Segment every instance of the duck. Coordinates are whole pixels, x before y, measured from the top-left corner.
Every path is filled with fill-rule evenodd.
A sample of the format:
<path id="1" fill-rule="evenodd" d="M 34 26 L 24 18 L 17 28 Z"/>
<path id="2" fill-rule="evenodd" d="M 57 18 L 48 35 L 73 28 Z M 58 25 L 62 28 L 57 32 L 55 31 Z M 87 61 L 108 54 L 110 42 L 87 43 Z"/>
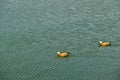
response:
<path id="1" fill-rule="evenodd" d="M 70 53 L 71 52 L 57 52 L 57 56 L 60 57 L 64 57 L 62 58 L 67 57 L 68 57 Z"/>
<path id="2" fill-rule="evenodd" d="M 102 47 L 107 47 L 111 45 L 111 43 L 109 42 L 105 42 L 99 41 L 99 46 Z"/>

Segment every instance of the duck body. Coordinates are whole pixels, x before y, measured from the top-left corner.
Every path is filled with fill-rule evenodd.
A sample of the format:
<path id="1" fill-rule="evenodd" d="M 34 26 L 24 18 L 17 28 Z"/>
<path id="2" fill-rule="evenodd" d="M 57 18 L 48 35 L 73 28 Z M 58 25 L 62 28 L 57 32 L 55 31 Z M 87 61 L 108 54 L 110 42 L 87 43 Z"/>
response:
<path id="1" fill-rule="evenodd" d="M 68 57 L 70 53 L 68 52 L 57 52 L 57 56 L 60 57 Z"/>
<path id="2" fill-rule="evenodd" d="M 111 43 L 109 42 L 105 42 L 99 41 L 99 46 L 102 47 L 107 47 L 111 45 Z"/>

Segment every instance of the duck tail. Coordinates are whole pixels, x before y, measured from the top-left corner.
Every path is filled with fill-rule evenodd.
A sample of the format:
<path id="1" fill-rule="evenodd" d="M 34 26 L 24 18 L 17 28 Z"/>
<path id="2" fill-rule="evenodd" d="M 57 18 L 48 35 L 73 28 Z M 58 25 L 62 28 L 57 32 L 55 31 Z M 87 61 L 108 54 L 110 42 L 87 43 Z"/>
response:
<path id="1" fill-rule="evenodd" d="M 109 42 L 109 46 L 111 46 L 111 42 Z"/>
<path id="2" fill-rule="evenodd" d="M 66 52 L 69 54 L 70 54 L 70 52 Z"/>

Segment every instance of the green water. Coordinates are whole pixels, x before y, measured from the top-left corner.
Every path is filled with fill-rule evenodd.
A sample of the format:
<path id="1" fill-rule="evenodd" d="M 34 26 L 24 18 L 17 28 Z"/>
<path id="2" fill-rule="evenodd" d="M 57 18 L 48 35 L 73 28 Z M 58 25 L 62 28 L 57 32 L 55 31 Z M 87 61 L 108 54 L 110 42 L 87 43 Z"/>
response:
<path id="1" fill-rule="evenodd" d="M 120 4 L 120 0 L 0 0 L 0 80 L 120 80 Z M 58 58 L 55 53 L 59 51 L 68 51 L 72 54 L 67 58 Z M 99 40 L 106 41 L 110 41 L 113 45 L 109 47 L 104 47 L 100 48 L 98 44 Z"/>

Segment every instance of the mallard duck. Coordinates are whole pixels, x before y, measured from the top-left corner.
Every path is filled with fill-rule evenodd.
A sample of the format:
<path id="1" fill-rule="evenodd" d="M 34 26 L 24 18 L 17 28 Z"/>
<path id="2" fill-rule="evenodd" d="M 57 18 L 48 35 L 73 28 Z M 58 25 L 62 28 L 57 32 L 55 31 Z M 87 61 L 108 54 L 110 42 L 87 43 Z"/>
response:
<path id="1" fill-rule="evenodd" d="M 68 57 L 70 53 L 68 52 L 57 52 L 57 56 L 60 57 Z"/>
<path id="2" fill-rule="evenodd" d="M 99 41 L 99 46 L 102 47 L 102 46 L 107 47 L 111 45 L 111 43 L 109 42 L 105 42 Z"/>

